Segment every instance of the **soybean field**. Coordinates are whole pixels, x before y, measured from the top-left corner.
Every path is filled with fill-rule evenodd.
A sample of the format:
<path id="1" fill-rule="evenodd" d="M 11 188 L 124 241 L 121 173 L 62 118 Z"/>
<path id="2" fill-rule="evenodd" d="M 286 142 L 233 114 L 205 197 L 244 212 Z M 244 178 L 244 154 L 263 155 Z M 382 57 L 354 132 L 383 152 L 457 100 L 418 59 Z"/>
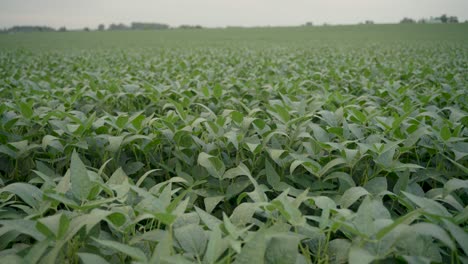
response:
<path id="1" fill-rule="evenodd" d="M 416 25 L 377 25 L 206 29 L 145 31 L 24 33 L 0 35 L 0 263 L 220 263 L 468 263 L 468 24 Z"/>

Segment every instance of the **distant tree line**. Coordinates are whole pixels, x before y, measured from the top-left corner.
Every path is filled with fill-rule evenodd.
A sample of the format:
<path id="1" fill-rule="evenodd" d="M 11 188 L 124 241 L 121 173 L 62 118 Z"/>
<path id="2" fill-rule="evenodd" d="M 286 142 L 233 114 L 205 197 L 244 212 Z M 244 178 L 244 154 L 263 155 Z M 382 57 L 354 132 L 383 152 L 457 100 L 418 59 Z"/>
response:
<path id="1" fill-rule="evenodd" d="M 132 22 L 129 26 L 125 24 L 121 23 L 117 24 L 111 23 L 107 29 L 108 30 L 112 31 L 113 30 L 156 30 L 169 29 L 170 27 L 169 25 L 160 23 L 148 23 L 136 22 Z M 98 30 L 106 30 L 104 25 L 102 24 L 98 25 Z"/>
<path id="2" fill-rule="evenodd" d="M 165 29 L 169 29 L 169 25 L 160 23 L 149 23 L 133 22 L 131 25 L 131 29 L 136 30 L 156 30 Z"/>
<path id="3" fill-rule="evenodd" d="M 110 24 L 108 28 L 106 29 L 111 31 L 114 30 L 161 30 L 168 29 L 172 28 L 167 24 L 157 23 L 148 23 L 134 22 L 129 26 L 122 23 L 116 24 Z M 183 24 L 178 27 L 178 28 L 183 29 L 201 29 L 204 28 L 200 25 L 191 25 Z M 103 31 L 106 30 L 105 25 L 101 24 L 97 27 L 99 31 Z"/>
<path id="4" fill-rule="evenodd" d="M 376 23 L 372 20 L 366 20 L 363 22 L 358 23 L 358 25 L 373 25 Z"/>
<path id="5" fill-rule="evenodd" d="M 159 30 L 168 29 L 171 27 L 167 24 L 159 23 L 151 23 L 133 22 L 129 25 L 121 23 L 116 24 L 114 23 L 110 24 L 108 28 L 103 24 L 98 25 L 96 30 L 101 31 L 107 30 L 111 31 L 116 30 Z M 61 27 L 57 29 L 51 27 L 45 26 L 12 26 L 14 27 L 4 29 L 0 29 L 0 33 L 8 33 L 31 32 L 64 32 L 68 31 L 66 27 Z M 197 25 L 182 25 L 181 28 L 202 28 L 201 26 Z M 93 31 L 89 27 L 85 27 L 82 29 L 75 29 L 72 31 L 86 31 L 84 32 Z"/>
<path id="6" fill-rule="evenodd" d="M 425 23 L 431 24 L 444 23 L 442 24 L 451 23 L 459 23 L 458 17 L 454 16 L 448 16 L 445 14 L 444 14 L 439 17 L 430 17 L 429 19 L 425 18 L 420 19 L 416 21 L 415 19 L 410 18 L 406 17 L 401 20 L 400 23 L 401 24 L 415 24 L 413 23 L 427 24 Z"/>
<path id="7" fill-rule="evenodd" d="M 57 29 L 47 26 L 13 26 L 13 27 L 2 29 L 0 29 L 0 33 L 18 33 L 25 32 L 23 33 L 32 32 L 65 32 L 67 31 L 66 27 L 61 27 Z"/>
<path id="8" fill-rule="evenodd" d="M 54 28 L 46 26 L 13 26 L 13 27 L 2 30 L 4 32 L 10 33 L 23 32 L 51 32 L 56 31 Z"/>
<path id="9" fill-rule="evenodd" d="M 201 29 L 204 28 L 200 25 L 181 25 L 177 28 L 182 29 Z"/>

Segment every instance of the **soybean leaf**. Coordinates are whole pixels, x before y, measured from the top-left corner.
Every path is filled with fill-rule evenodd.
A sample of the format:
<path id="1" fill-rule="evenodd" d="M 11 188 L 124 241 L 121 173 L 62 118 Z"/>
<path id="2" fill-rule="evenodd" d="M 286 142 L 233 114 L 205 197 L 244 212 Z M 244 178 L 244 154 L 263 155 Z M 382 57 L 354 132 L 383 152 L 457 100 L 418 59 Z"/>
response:
<path id="1" fill-rule="evenodd" d="M 429 223 L 416 223 L 418 224 L 411 225 L 409 229 L 410 234 L 411 233 L 417 233 L 423 235 L 429 235 L 433 237 L 438 239 L 451 249 L 454 250 L 455 246 L 449 235 L 446 232 L 446 231 L 437 225 Z"/>
<path id="2" fill-rule="evenodd" d="M 108 262 L 102 257 L 98 255 L 90 253 L 86 253 L 82 252 L 83 253 L 77 253 L 78 257 L 79 256 L 83 263 L 103 264 L 107 264 L 110 262 Z"/>
<path id="3" fill-rule="evenodd" d="M 183 250 L 187 253 L 189 253 L 199 257 L 202 257 L 207 245 L 208 237 L 204 230 L 197 224 L 190 224 L 185 226 L 178 228 L 174 230 L 174 236 L 176 240 L 180 245 Z"/>
<path id="4" fill-rule="evenodd" d="M 114 241 L 106 240 L 102 240 L 94 238 L 93 239 L 93 240 L 102 245 L 122 253 L 133 258 L 134 259 L 143 262 L 147 262 L 147 258 L 143 251 L 137 248 L 133 247 Z"/>
<path id="5" fill-rule="evenodd" d="M 266 252 L 266 258 L 265 256 L 266 263 L 274 263 L 278 264 L 287 263 L 295 263 L 298 253 L 298 245 L 300 238 L 296 236 L 293 236 L 289 234 L 277 234 L 272 236 L 268 244 Z"/>
<path id="6" fill-rule="evenodd" d="M 360 198 L 365 195 L 368 195 L 369 193 L 367 190 L 362 187 L 354 187 L 350 188 L 346 191 L 345 192 L 340 199 L 340 202 L 339 202 L 342 208 L 347 208 L 357 201 Z"/>
<path id="7" fill-rule="evenodd" d="M 13 183 L 6 186 L 1 189 L 0 188 L 0 193 L 7 192 L 12 193 L 16 195 L 21 198 L 24 202 L 33 208 L 39 208 L 41 203 L 42 199 L 43 192 L 38 188 L 33 185 L 25 183 L 21 183 L 20 182 L 16 183 Z"/>
<path id="8" fill-rule="evenodd" d="M 352 264 L 366 264 L 370 263 L 375 260 L 375 256 L 363 248 L 355 246 L 352 246 L 349 251 L 349 263 Z"/>
<path id="9" fill-rule="evenodd" d="M 236 257 L 234 264 L 244 264 L 256 263 L 261 264 L 265 263 L 266 241 L 264 232 L 260 231 L 255 233 L 255 235 L 248 241 L 245 244 L 242 248 L 240 253 Z"/>
<path id="10" fill-rule="evenodd" d="M 219 159 L 206 153 L 202 152 L 201 152 L 198 157 L 198 163 L 207 170 L 210 175 L 216 178 L 222 179 L 222 177 L 225 171 L 225 166 L 223 162 Z"/>
<path id="11" fill-rule="evenodd" d="M 70 172 L 71 190 L 74 196 L 79 200 L 83 201 L 87 199 L 92 189 L 95 185 L 90 179 L 86 168 L 76 152 L 77 151 L 73 151 L 71 159 Z"/>
<path id="12" fill-rule="evenodd" d="M 421 208 L 428 213 L 441 216 L 450 217 L 451 217 L 451 214 L 442 205 L 435 201 L 424 197 L 420 197 L 406 192 L 402 192 L 406 197 Z"/>

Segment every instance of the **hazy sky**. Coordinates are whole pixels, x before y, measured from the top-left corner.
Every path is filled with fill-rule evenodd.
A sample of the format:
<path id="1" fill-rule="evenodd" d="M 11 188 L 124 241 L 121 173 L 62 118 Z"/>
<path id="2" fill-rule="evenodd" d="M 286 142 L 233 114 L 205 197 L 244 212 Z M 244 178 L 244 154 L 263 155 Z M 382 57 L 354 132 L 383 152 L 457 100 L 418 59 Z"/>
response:
<path id="1" fill-rule="evenodd" d="M 176 26 L 182 24 L 198 24 L 211 27 L 231 25 L 247 26 L 264 25 L 298 25 L 310 21 L 320 25 L 325 22 L 333 24 L 347 24 L 361 22 L 368 19 L 377 22 L 396 22 L 406 16 L 417 18 L 435 16 L 445 13 L 457 16 L 463 21 L 468 19 L 468 0 L 0 0 L 0 27 L 9 27 L 15 25 L 47 25 L 55 27 L 64 26 L 69 28 L 96 27 L 101 23 L 108 24 L 118 22 L 129 23 L 133 21 L 144 22 L 161 22 Z"/>

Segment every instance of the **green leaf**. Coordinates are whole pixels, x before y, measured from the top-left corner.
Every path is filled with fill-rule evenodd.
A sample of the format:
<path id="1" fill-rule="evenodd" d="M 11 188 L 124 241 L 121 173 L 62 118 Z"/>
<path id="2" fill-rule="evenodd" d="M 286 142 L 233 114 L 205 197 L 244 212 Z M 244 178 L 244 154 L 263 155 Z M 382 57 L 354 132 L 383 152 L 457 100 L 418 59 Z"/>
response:
<path id="1" fill-rule="evenodd" d="M 410 264 L 430 264 L 434 262 L 429 259 L 429 258 L 421 256 L 410 256 L 404 255 L 402 256 L 405 261 Z"/>
<path id="2" fill-rule="evenodd" d="M 125 138 L 122 136 L 108 136 L 107 138 L 109 143 L 105 149 L 113 153 L 117 152 L 120 148 L 123 140 Z"/>
<path id="3" fill-rule="evenodd" d="M 41 227 L 44 227 L 48 230 L 45 232 L 40 231 L 46 235 L 47 235 L 48 232 L 52 233 L 55 238 L 59 238 L 63 236 L 68 228 L 69 224 L 69 221 L 66 215 L 62 213 L 50 216 L 38 220 L 38 222 L 37 226 L 39 230 L 45 230 Z"/>
<path id="4" fill-rule="evenodd" d="M 174 236 L 177 241 L 185 252 L 201 257 L 205 251 L 208 239 L 208 238 L 204 230 L 197 224 L 191 224 L 175 229 L 174 232 Z"/>
<path id="5" fill-rule="evenodd" d="M 115 212 L 106 217 L 111 222 L 108 224 L 112 224 L 118 227 L 122 226 L 127 223 L 127 219 L 128 221 L 126 214 L 125 214 L 121 212 Z"/>
<path id="6" fill-rule="evenodd" d="M 201 152 L 198 157 L 198 163 L 207 170 L 210 175 L 216 178 L 221 179 L 225 171 L 225 166 L 223 162 L 219 159 L 206 153 L 202 152 Z"/>
<path id="7" fill-rule="evenodd" d="M 20 105 L 21 114 L 27 119 L 31 119 L 33 117 L 34 113 L 32 108 L 30 104 L 21 101 L 17 103 Z"/>
<path id="8" fill-rule="evenodd" d="M 451 150 L 455 155 L 455 161 L 458 161 L 462 159 L 468 155 L 468 142 L 456 142 L 451 145 Z"/>
<path id="9" fill-rule="evenodd" d="M 461 189 L 468 189 L 468 180 L 462 180 L 454 178 L 452 179 L 451 179 L 445 183 L 444 187 L 446 191 L 446 194 L 448 194 L 456 190 Z"/>
<path id="10" fill-rule="evenodd" d="M 163 236 L 159 241 L 159 242 L 154 250 L 151 258 L 150 263 L 162 263 L 162 260 L 167 258 L 170 257 L 171 253 L 173 250 L 173 243 L 172 234 L 169 232 L 165 232 Z"/>
<path id="11" fill-rule="evenodd" d="M 186 120 L 187 116 L 187 112 L 184 109 L 183 105 L 173 100 L 170 100 L 170 101 L 174 106 L 176 110 L 177 113 L 182 120 Z"/>
<path id="12" fill-rule="evenodd" d="M 455 250 L 455 245 L 448 234 L 447 235 L 446 231 L 437 225 L 429 223 L 416 223 L 418 224 L 411 225 L 408 230 L 409 234 L 407 235 L 411 235 L 411 233 L 417 233 L 421 235 L 429 235 L 440 240 L 442 242 L 452 250 Z"/>
<path id="13" fill-rule="evenodd" d="M 236 257 L 234 264 L 249 264 L 253 263 L 257 264 L 261 264 L 265 263 L 265 259 L 266 245 L 265 235 L 263 231 L 257 231 L 250 241 L 249 239 L 242 248 L 240 253 Z"/>
<path id="14" fill-rule="evenodd" d="M 463 211 L 456 215 L 453 219 L 455 223 L 460 224 L 466 221 L 468 221 L 468 206 L 464 208 Z"/>
<path id="15" fill-rule="evenodd" d="M 286 153 L 286 150 L 278 149 L 268 148 L 267 150 L 270 156 L 274 162 L 281 166 L 283 165 L 283 162 L 281 157 L 285 155 L 282 155 Z"/>
<path id="16" fill-rule="evenodd" d="M 375 260 L 375 256 L 374 256 L 366 250 L 363 248 L 355 246 L 352 246 L 349 251 L 349 264 L 366 264 L 370 263 Z"/>
<path id="17" fill-rule="evenodd" d="M 231 114 L 232 119 L 238 124 L 241 124 L 243 122 L 244 116 L 243 114 L 238 111 L 233 111 Z"/>
<path id="18" fill-rule="evenodd" d="M 55 189 L 58 194 L 64 194 L 69 191 L 70 187 L 70 171 L 67 171 L 63 177 L 60 180 Z"/>
<path id="19" fill-rule="evenodd" d="M 231 238 L 236 239 L 237 239 L 248 230 L 251 226 L 243 230 L 239 228 L 238 228 L 233 224 L 232 223 L 226 214 L 223 211 L 223 224 L 222 226 L 227 233 L 228 233 Z"/>
<path id="20" fill-rule="evenodd" d="M 266 263 L 278 264 L 287 263 L 295 263 L 298 255 L 298 244 L 300 239 L 298 236 L 294 236 L 287 234 L 276 234 L 271 237 L 266 250 Z"/>
<path id="21" fill-rule="evenodd" d="M 328 133 L 321 127 L 315 124 L 310 124 L 311 129 L 312 128 L 314 136 L 318 142 L 324 143 L 326 142 L 330 142 L 330 139 Z"/>
<path id="22" fill-rule="evenodd" d="M 375 195 L 377 195 L 383 192 L 387 191 L 387 179 L 384 177 L 376 177 L 367 182 L 364 188 L 372 194 Z"/>
<path id="23" fill-rule="evenodd" d="M 33 170 L 32 171 L 37 175 L 45 182 L 44 187 L 48 185 L 52 186 L 56 186 L 56 185 L 52 178 L 45 174 L 39 171 Z M 52 173 L 49 174 L 53 175 Z"/>
<path id="24" fill-rule="evenodd" d="M 299 207 L 300 203 L 291 202 L 287 196 L 287 191 L 289 190 L 287 190 L 284 192 L 274 200 L 271 204 L 276 206 L 276 207 L 285 218 L 288 222 L 295 226 L 302 226 L 306 221 L 304 217 L 298 207 Z M 307 195 L 307 192 L 305 191 L 305 195 Z"/>
<path id="25" fill-rule="evenodd" d="M 129 119 L 129 116 L 125 114 L 123 115 L 119 115 L 116 120 L 115 123 L 115 125 L 119 128 L 123 129 L 127 124 Z"/>
<path id="26" fill-rule="evenodd" d="M 222 222 L 222 221 L 208 213 L 197 207 L 195 207 L 195 209 L 200 218 L 205 224 L 209 229 L 213 230 L 217 229 Z"/>
<path id="27" fill-rule="evenodd" d="M 398 180 L 394 186 L 393 191 L 393 192 L 398 195 L 402 192 L 400 191 L 406 191 L 408 187 L 410 172 L 408 171 L 403 171 L 405 172 L 398 173 Z"/>
<path id="28" fill-rule="evenodd" d="M 396 147 L 391 147 L 391 148 L 385 151 L 378 156 L 376 160 L 375 158 L 375 162 L 381 165 L 385 168 L 391 168 L 393 164 L 393 158 L 395 154 L 396 150 Z"/>
<path id="29" fill-rule="evenodd" d="M 108 262 L 102 257 L 98 255 L 89 253 L 84 253 L 78 253 L 77 254 L 80 258 L 84 264 L 107 264 L 110 262 Z"/>
<path id="30" fill-rule="evenodd" d="M 421 137 L 429 133 L 426 127 L 421 127 L 419 128 L 408 136 L 405 140 L 404 143 L 405 147 L 409 147 L 414 145 Z"/>
<path id="31" fill-rule="evenodd" d="M 15 231 L 21 234 L 24 234 L 30 236 L 36 240 L 40 241 L 46 238 L 45 237 L 41 232 L 39 232 L 36 228 L 35 221 L 29 220 L 20 219 L 16 219 L 14 220 L 0 220 L 0 225 L 2 225 L 2 227 L 0 227 L 0 237 L 6 233 L 11 231 Z"/>
<path id="32" fill-rule="evenodd" d="M 56 259 L 62 248 L 70 239 L 72 239 L 84 226 L 86 233 L 89 233 L 92 228 L 106 217 L 112 213 L 111 211 L 107 211 L 98 209 L 95 209 L 88 214 L 78 216 L 74 218 L 70 221 L 69 227 L 67 231 L 63 237 L 59 240 L 58 240 L 53 248 L 43 259 L 44 263 L 55 263 Z"/>
<path id="33" fill-rule="evenodd" d="M 351 109 L 350 110 L 355 118 L 361 123 L 365 123 L 367 119 L 367 117 L 360 111 L 356 109 L 353 108 Z"/>
<path id="34" fill-rule="evenodd" d="M 50 242 L 48 240 L 44 240 L 44 241 L 37 242 L 32 246 L 24 257 L 24 263 L 39 263 L 40 258 L 44 255 L 48 247 Z"/>
<path id="35" fill-rule="evenodd" d="M 392 165 L 391 169 L 396 172 L 399 171 L 407 171 L 405 170 L 411 171 L 415 171 L 419 169 L 423 169 L 425 168 L 421 166 L 416 164 L 406 163 L 396 162 Z"/>
<path id="36" fill-rule="evenodd" d="M 236 207 L 230 217 L 231 222 L 235 225 L 238 226 L 244 226 L 249 223 L 250 223 L 254 214 L 258 207 L 256 204 L 252 203 L 242 203 Z"/>
<path id="37" fill-rule="evenodd" d="M 268 184 L 270 184 L 273 188 L 277 188 L 278 187 L 281 180 L 280 177 L 276 171 L 273 167 L 268 160 L 265 160 L 265 171 L 267 179 Z"/>
<path id="38" fill-rule="evenodd" d="M 452 135 L 451 134 L 450 128 L 448 126 L 444 126 L 440 131 L 440 135 L 443 140 L 446 141 L 450 139 Z"/>
<path id="39" fill-rule="evenodd" d="M 217 98 L 220 98 L 222 96 L 223 90 L 222 86 L 220 84 L 216 84 L 213 88 L 213 96 Z"/>
<path id="40" fill-rule="evenodd" d="M 461 227 L 454 224 L 448 220 L 444 219 L 443 221 L 445 226 L 452 236 L 457 242 L 462 249 L 464 253 L 468 256 L 468 233 L 462 228 Z"/>
<path id="41" fill-rule="evenodd" d="M 233 179 L 239 176 L 251 176 L 250 171 L 243 163 L 240 163 L 237 167 L 233 168 L 230 169 L 225 172 L 223 176 L 224 179 Z"/>
<path id="42" fill-rule="evenodd" d="M 318 173 L 318 177 L 320 178 L 324 175 L 331 169 L 336 166 L 346 163 L 346 161 L 342 158 L 337 158 L 329 162 L 324 166 L 321 169 Z"/>
<path id="43" fill-rule="evenodd" d="M 162 171 L 159 169 L 153 169 L 148 171 L 140 177 L 135 185 L 137 187 L 139 187 L 144 181 L 148 176 L 154 172 L 158 171 Z"/>
<path id="44" fill-rule="evenodd" d="M 73 200 L 60 193 L 45 193 L 44 196 L 52 200 L 57 201 L 64 204 L 65 205 L 75 209 L 80 207 L 80 205 Z"/>
<path id="45" fill-rule="evenodd" d="M 132 175 L 136 173 L 142 169 L 145 165 L 144 163 L 140 162 L 131 162 L 127 164 L 126 165 L 124 171 L 125 171 L 127 175 Z"/>
<path id="46" fill-rule="evenodd" d="M 468 174 L 468 168 L 452 159 L 443 154 L 441 155 L 445 157 L 445 158 L 451 162 L 466 174 Z"/>
<path id="47" fill-rule="evenodd" d="M 351 245 L 350 241 L 349 241 L 345 239 L 335 239 L 331 241 L 330 241 L 328 245 L 328 254 L 330 262 L 331 263 L 337 264 L 341 264 L 348 263 L 348 256 Z"/>
<path id="48" fill-rule="evenodd" d="M 102 245 L 122 253 L 138 261 L 145 262 L 147 262 L 147 258 L 143 251 L 137 248 L 126 245 L 115 241 L 105 240 L 101 240 L 94 238 L 93 239 L 93 240 Z"/>
<path id="49" fill-rule="evenodd" d="M 22 258 L 16 255 L 12 254 L 7 254 L 9 255 L 5 255 L 1 256 L 1 259 L 2 263 L 15 264 L 24 264 L 24 262 Z"/>
<path id="50" fill-rule="evenodd" d="M 236 149 L 237 151 L 239 148 L 239 144 L 238 135 L 237 133 L 233 131 L 230 131 L 224 134 L 224 135 L 228 140 L 228 142 L 232 143 Z"/>
<path id="51" fill-rule="evenodd" d="M 370 196 L 366 196 L 363 200 L 359 206 L 358 210 L 352 222 L 354 224 L 354 228 L 359 232 L 361 236 L 365 236 L 369 237 L 376 233 L 376 227 L 374 223 L 374 219 L 390 218 L 388 211 L 386 211 L 385 207 L 383 208 L 384 212 L 381 212 L 382 208 L 380 206 L 384 207 L 379 200 L 376 204 Z M 382 215 L 383 217 L 379 216 Z"/>
<path id="52" fill-rule="evenodd" d="M 85 166 L 78 156 L 77 151 L 73 151 L 71 159 L 70 174 L 71 188 L 72 194 L 73 192 L 74 197 L 81 201 L 86 200 L 92 189 L 95 185 L 89 178 L 87 170 Z"/>
<path id="53" fill-rule="evenodd" d="M 204 200 L 204 201 L 206 212 L 211 213 L 218 203 L 224 200 L 225 198 L 225 196 L 215 196 L 211 197 L 206 197 Z"/>
<path id="54" fill-rule="evenodd" d="M 61 152 L 65 151 L 64 150 L 64 148 L 60 141 L 59 142 L 58 138 L 51 135 L 47 135 L 43 137 L 42 142 L 42 148 L 45 150 L 47 150 L 48 145 L 49 146 Z"/>
<path id="55" fill-rule="evenodd" d="M 205 253 L 204 262 L 211 264 L 213 263 L 214 264 L 219 257 L 227 250 L 229 246 L 228 242 L 224 239 L 222 239 L 222 235 L 220 229 L 215 229 L 214 231 L 210 232 L 206 251 Z"/>
<path id="56" fill-rule="evenodd" d="M 2 153 L 14 159 L 17 159 L 18 157 L 18 153 L 7 146 L 5 145 L 0 145 L 0 153 Z"/>
<path id="57" fill-rule="evenodd" d="M 14 194 L 21 198 L 24 202 L 33 208 L 39 208 L 42 200 L 43 192 L 38 188 L 33 185 L 25 183 L 21 183 L 19 182 L 17 183 L 13 183 L 8 185 L 0 190 L 0 193 L 7 192 Z"/>
<path id="58" fill-rule="evenodd" d="M 441 216 L 450 217 L 452 216 L 447 210 L 446 208 L 437 202 L 433 200 L 424 197 L 420 197 L 406 192 L 402 192 L 407 198 L 421 208 L 427 213 Z"/>
<path id="59" fill-rule="evenodd" d="M 250 186 L 251 186 L 251 181 L 247 179 L 243 178 L 237 178 L 231 183 L 229 185 L 226 190 L 226 194 L 225 195 L 227 200 L 228 200 L 234 197 L 240 193 L 245 189 Z"/>
<path id="60" fill-rule="evenodd" d="M 347 173 L 338 171 L 334 172 L 333 172 L 328 175 L 322 180 L 327 181 L 334 179 L 339 179 L 340 181 L 340 188 L 348 189 L 350 187 L 355 187 L 356 185 L 354 181 L 351 176 Z"/>
<path id="61" fill-rule="evenodd" d="M 163 223 L 167 225 L 171 225 L 176 219 L 178 217 L 174 215 L 169 213 L 154 213 L 155 218 Z"/>
<path id="62" fill-rule="evenodd" d="M 381 239 L 397 227 L 403 224 L 408 225 L 418 218 L 421 214 L 420 210 L 414 210 L 405 215 L 400 217 L 392 223 L 381 229 L 380 229 L 376 235 L 376 238 L 380 240 Z"/>
<path id="63" fill-rule="evenodd" d="M 321 196 L 317 197 L 314 197 L 313 199 L 317 207 L 323 210 L 328 209 L 336 209 L 336 203 L 330 198 L 326 196 Z"/>
<path id="64" fill-rule="evenodd" d="M 367 190 L 362 187 L 353 187 L 351 188 L 350 188 L 344 193 L 340 199 L 340 202 L 339 202 L 342 208 L 347 208 L 357 201 L 360 198 L 365 195 L 368 195 L 369 193 Z"/>
<path id="65" fill-rule="evenodd" d="M 287 123 L 290 119 L 289 111 L 285 109 L 286 108 L 279 105 L 276 105 L 275 108 L 276 112 L 284 123 Z"/>
<path id="66" fill-rule="evenodd" d="M 320 169 L 320 165 L 316 162 L 312 160 L 304 159 L 300 159 L 293 161 L 290 166 L 290 174 L 292 175 L 296 169 L 297 167 L 301 166 L 313 175 L 318 177 L 318 174 Z"/>
<path id="67" fill-rule="evenodd" d="M 107 182 L 107 184 L 112 185 L 118 185 L 126 183 L 128 181 L 128 177 L 127 175 L 122 168 L 123 167 L 119 167 L 112 175 Z"/>
<path id="68" fill-rule="evenodd" d="M 210 93 L 208 87 L 204 86 L 201 88 L 201 90 L 202 92 L 205 97 L 209 97 L 210 95 Z"/>

